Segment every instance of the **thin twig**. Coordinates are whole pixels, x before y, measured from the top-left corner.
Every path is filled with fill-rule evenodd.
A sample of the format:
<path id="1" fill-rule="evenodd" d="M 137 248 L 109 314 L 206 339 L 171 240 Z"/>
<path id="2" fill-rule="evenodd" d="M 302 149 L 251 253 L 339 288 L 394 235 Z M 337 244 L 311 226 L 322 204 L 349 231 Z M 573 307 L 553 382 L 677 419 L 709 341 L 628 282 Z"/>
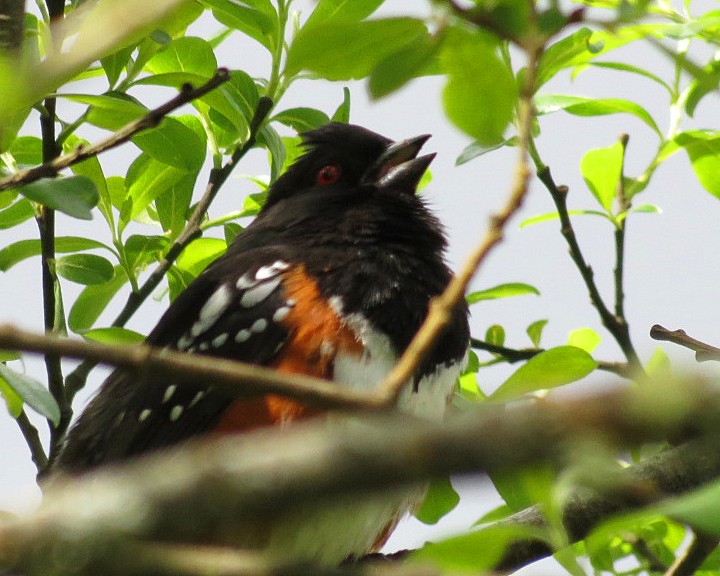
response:
<path id="1" fill-rule="evenodd" d="M 7 325 L 0 325 L 0 347 L 7 349 L 85 359 L 93 363 L 125 367 L 136 371 L 140 380 L 160 373 L 166 378 L 172 377 L 180 383 L 196 383 L 200 381 L 212 381 L 214 387 L 228 394 L 239 397 L 255 396 L 259 394 L 275 394 L 290 397 L 303 402 L 328 408 L 359 409 L 371 410 L 382 408 L 382 403 L 375 395 L 358 393 L 345 386 L 338 385 L 325 380 L 303 375 L 283 374 L 268 368 L 200 354 L 190 354 L 143 345 L 123 346 L 112 346 L 94 342 L 29 332 Z"/>
<path id="2" fill-rule="evenodd" d="M 513 185 L 505 204 L 499 212 L 491 216 L 488 230 L 483 240 L 466 260 L 460 272 L 454 276 L 443 293 L 431 301 L 426 319 L 395 366 L 380 385 L 380 391 L 387 399 L 388 403 L 396 402 L 405 384 L 436 342 L 440 334 L 450 320 L 452 312 L 463 297 L 470 282 L 489 254 L 504 238 L 504 229 L 507 223 L 521 208 L 529 186 L 530 171 L 528 160 L 527 144 L 531 133 L 532 121 L 534 117 L 532 99 L 534 92 L 538 61 L 541 51 L 541 47 L 528 51 L 528 62 L 524 76 L 525 80 L 518 103 L 518 157 Z"/>
<path id="3" fill-rule="evenodd" d="M 31 457 L 39 476 L 47 468 L 48 460 L 37 429 L 29 420 L 24 410 L 22 410 L 16 419 L 19 428 L 31 453 Z"/>
<path id="4" fill-rule="evenodd" d="M 709 361 L 720 361 L 720 349 L 691 337 L 682 329 L 671 331 L 661 325 L 657 324 L 650 329 L 650 335 L 654 340 L 671 342 L 692 350 L 696 353 L 696 359 L 698 362 Z"/>
<path id="5" fill-rule="evenodd" d="M 603 324 L 617 342 L 627 359 L 632 370 L 637 374 L 643 375 L 644 371 L 636 351 L 630 337 L 628 323 L 624 317 L 613 314 L 604 301 L 595 282 L 593 270 L 587 263 L 578 242 L 567 208 L 567 187 L 556 185 L 552 177 L 549 167 L 545 166 L 538 170 L 538 177 L 548 190 L 557 208 L 561 224 L 561 232 L 567 243 L 570 250 L 570 256 L 578 269 L 589 293 L 592 304 L 596 308 Z"/>
<path id="6" fill-rule="evenodd" d="M 16 172 L 0 180 L 0 191 L 30 183 L 42 178 L 54 177 L 63 169 L 125 143 L 138 133 L 144 130 L 157 126 L 169 113 L 193 100 L 203 96 L 229 79 L 228 69 L 220 68 L 211 79 L 200 87 L 194 88 L 189 85 L 184 85 L 176 97 L 149 112 L 143 117 L 128 124 L 108 137 L 94 144 L 87 146 L 79 146 L 71 152 L 46 161 L 41 165 Z"/>
<path id="7" fill-rule="evenodd" d="M 693 576 L 707 558 L 717 547 L 720 542 L 720 538 L 715 535 L 706 534 L 701 532 L 695 532 L 693 540 L 686 550 L 685 553 L 677 557 L 675 561 L 665 573 L 665 576 Z"/>
<path id="8" fill-rule="evenodd" d="M 510 364 L 527 360 L 545 351 L 543 348 L 531 348 L 515 349 L 490 343 L 476 338 L 471 338 L 470 344 L 472 348 L 482 350 L 502 356 L 504 360 Z M 628 379 L 632 377 L 632 373 L 628 364 L 624 362 L 597 361 L 598 365 L 598 369 L 615 374 Z"/>
<path id="9" fill-rule="evenodd" d="M 616 260 L 614 270 L 615 306 L 615 314 L 616 318 L 625 318 L 624 305 L 625 296 L 624 289 L 624 275 L 625 243 L 627 218 L 624 218 L 617 223 L 615 231 L 615 254 Z M 625 156 L 630 135 L 627 134 L 621 134 L 619 139 L 623 149 L 621 169 L 617 190 L 617 199 L 620 212 L 626 212 L 630 209 L 631 204 L 626 195 L 625 190 L 624 178 Z"/>
<path id="10" fill-rule="evenodd" d="M 123 308 L 111 325 L 122 328 L 162 281 L 166 274 L 185 247 L 202 233 L 200 225 L 208 208 L 236 165 L 255 144 L 257 134 L 274 103 L 266 97 L 261 97 L 257 104 L 253 118 L 250 124 L 250 132 L 247 141 L 234 152 L 230 160 L 220 169 L 212 169 L 206 190 L 180 235 L 175 240 L 163 259 L 156 267 L 138 291 L 130 294 Z M 95 364 L 85 360 L 66 379 L 67 396 L 72 400 L 75 394 L 84 387 L 88 376 Z"/>

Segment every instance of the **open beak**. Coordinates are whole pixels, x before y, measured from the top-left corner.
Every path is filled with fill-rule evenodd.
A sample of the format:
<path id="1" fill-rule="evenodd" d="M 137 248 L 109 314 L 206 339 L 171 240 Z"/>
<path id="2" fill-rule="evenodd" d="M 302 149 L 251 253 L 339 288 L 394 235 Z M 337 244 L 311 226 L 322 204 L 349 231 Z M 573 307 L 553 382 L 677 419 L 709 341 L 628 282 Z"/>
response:
<path id="1" fill-rule="evenodd" d="M 430 154 L 416 157 L 421 148 L 430 137 L 430 135 L 419 136 L 390 144 L 381 156 L 366 173 L 363 178 L 363 182 L 372 183 L 381 188 L 393 189 L 414 194 L 421 178 L 436 155 Z"/>

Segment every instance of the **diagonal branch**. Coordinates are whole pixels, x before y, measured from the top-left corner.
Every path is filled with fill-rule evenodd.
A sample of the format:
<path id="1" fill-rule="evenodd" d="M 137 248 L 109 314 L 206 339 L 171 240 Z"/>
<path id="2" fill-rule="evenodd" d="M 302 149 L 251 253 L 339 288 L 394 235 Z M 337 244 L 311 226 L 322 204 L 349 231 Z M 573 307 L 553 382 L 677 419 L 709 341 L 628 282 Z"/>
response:
<path id="1" fill-rule="evenodd" d="M 380 385 L 381 393 L 387 398 L 388 404 L 396 401 L 404 386 L 415 370 L 432 348 L 442 331 L 449 322 L 453 311 L 463 297 L 470 282 L 491 251 L 503 241 L 505 224 L 520 210 L 528 189 L 530 174 L 528 159 L 528 147 L 534 115 L 532 102 L 541 47 L 528 48 L 528 61 L 524 77 L 524 83 L 518 103 L 518 157 L 513 185 L 505 204 L 499 212 L 491 216 L 489 228 L 483 240 L 467 258 L 462 268 L 452 279 L 442 294 L 431 301 L 426 319 L 396 365 L 386 377 Z"/>
<path id="2" fill-rule="evenodd" d="M 720 361 L 720 349 L 691 337 L 682 329 L 671 331 L 660 325 L 656 324 L 650 329 L 650 335 L 654 340 L 663 341 L 669 341 L 692 350 L 696 353 L 696 359 L 698 362 L 709 361 Z"/>
<path id="3" fill-rule="evenodd" d="M 62 170 L 89 158 L 128 142 L 133 136 L 142 131 L 156 126 L 171 112 L 193 100 L 203 96 L 225 82 L 230 77 L 226 68 L 220 68 L 210 80 L 201 86 L 194 88 L 189 85 L 184 85 L 177 96 L 158 107 L 150 111 L 143 117 L 128 124 L 107 138 L 88 146 L 79 146 L 72 152 L 53 158 L 38 166 L 22 170 L 0 179 L 0 191 L 24 185 L 40 179 L 54 177 Z"/>
<path id="4" fill-rule="evenodd" d="M 357 393 L 347 387 L 309 376 L 284 374 L 268 368 L 200 354 L 190 354 L 152 347 L 146 345 L 114 346 L 45 334 L 32 333 L 7 325 L 0 325 L 0 348 L 75 358 L 82 358 L 94 365 L 98 363 L 136 370 L 139 379 L 161 376 L 167 378 L 171 376 L 180 383 L 196 383 L 200 381 L 212 381 L 213 386 L 233 396 L 248 397 L 264 394 L 277 394 L 326 408 L 359 409 L 372 410 L 381 408 L 382 404 L 374 395 Z"/>

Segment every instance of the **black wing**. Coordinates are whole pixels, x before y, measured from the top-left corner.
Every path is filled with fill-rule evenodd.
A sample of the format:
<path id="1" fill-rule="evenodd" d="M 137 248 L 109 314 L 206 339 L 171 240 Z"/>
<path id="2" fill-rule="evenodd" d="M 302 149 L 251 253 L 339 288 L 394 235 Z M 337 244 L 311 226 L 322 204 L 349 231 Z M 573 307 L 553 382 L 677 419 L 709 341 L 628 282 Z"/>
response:
<path id="1" fill-rule="evenodd" d="M 290 260 L 275 250 L 256 247 L 238 258 L 238 251 L 231 251 L 211 265 L 175 300 L 147 339 L 148 343 L 155 346 L 267 365 L 278 353 L 289 336 L 288 329 L 280 322 L 294 303 L 287 301 L 282 285 L 283 273 L 291 267 Z M 108 378 L 70 431 L 56 466 L 65 471 L 76 472 L 173 444 L 211 429 L 233 399 L 214 389 L 209 381 L 179 385 L 171 379 L 139 381 L 136 373 L 118 368 Z"/>

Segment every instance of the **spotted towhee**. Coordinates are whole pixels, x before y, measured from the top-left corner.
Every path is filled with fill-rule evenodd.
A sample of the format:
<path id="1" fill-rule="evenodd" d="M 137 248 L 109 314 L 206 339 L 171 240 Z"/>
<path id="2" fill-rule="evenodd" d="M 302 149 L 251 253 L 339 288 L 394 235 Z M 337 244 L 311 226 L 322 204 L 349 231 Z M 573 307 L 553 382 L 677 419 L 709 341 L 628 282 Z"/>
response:
<path id="1" fill-rule="evenodd" d="M 416 156 L 429 135 L 396 142 L 357 126 L 332 123 L 303 135 L 304 154 L 270 187 L 264 208 L 221 257 L 213 263 L 176 299 L 146 340 L 150 345 L 233 359 L 276 368 L 279 372 L 309 374 L 362 390 L 373 388 L 393 366 L 426 317 L 429 301 L 447 286 L 451 274 L 443 258 L 446 242 L 441 226 L 416 193 L 418 182 L 435 155 Z M 255 400 L 234 400 L 214 388 L 210 380 L 182 386 L 169 379 L 139 382 L 126 369 L 113 371 L 70 432 L 55 469 L 67 473 L 77 473 L 203 435 L 240 433 L 264 426 L 281 426 L 311 415 L 306 405 L 271 395 Z M 299 510 L 247 540 L 276 551 L 285 558 L 336 562 L 377 549 L 403 514 L 418 501 L 421 492 L 387 494 L 361 504 L 347 502 L 330 510 Z M 406 387 L 400 401 L 401 410 L 436 420 L 442 418 L 462 367 L 469 338 L 466 305 L 458 304 L 448 327 Z"/>

